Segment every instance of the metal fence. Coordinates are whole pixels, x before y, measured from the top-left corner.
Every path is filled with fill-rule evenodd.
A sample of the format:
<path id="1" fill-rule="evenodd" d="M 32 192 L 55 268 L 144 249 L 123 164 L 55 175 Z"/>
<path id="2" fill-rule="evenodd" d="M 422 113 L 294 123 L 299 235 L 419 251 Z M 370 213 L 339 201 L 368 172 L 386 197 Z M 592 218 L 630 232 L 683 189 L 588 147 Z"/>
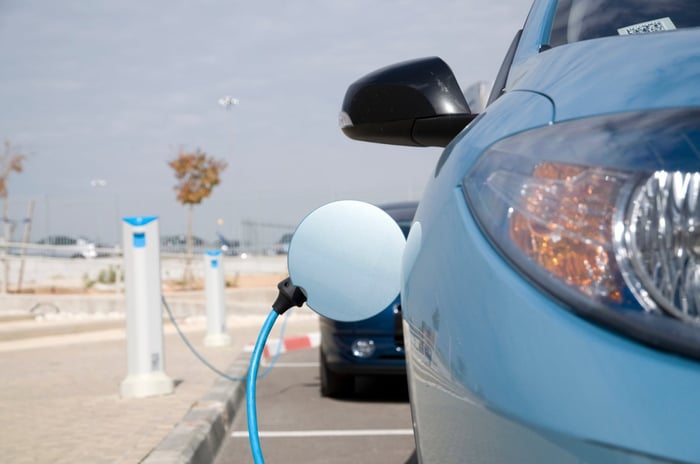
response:
<path id="1" fill-rule="evenodd" d="M 161 251 L 166 254 L 183 255 L 187 250 L 187 242 L 185 234 L 185 214 L 180 205 L 172 206 L 173 201 L 171 197 L 149 194 L 144 197 L 144 204 L 137 207 L 125 207 L 126 199 L 117 195 L 106 195 L 98 190 L 92 195 L 54 197 L 49 195 L 37 198 L 12 197 L 2 219 L 2 229 L 0 233 L 0 247 L 8 248 L 11 255 L 23 248 L 26 255 L 36 256 L 93 258 L 96 253 L 109 254 L 120 246 L 124 211 L 160 211 L 172 207 L 176 212 L 160 217 Z M 194 227 L 193 248 L 194 253 L 212 249 L 221 249 L 227 254 L 270 255 L 285 251 L 279 244 L 282 237 L 292 232 L 295 226 L 290 224 L 276 224 L 253 218 L 246 218 L 239 221 L 228 220 L 225 227 L 207 227 L 195 221 Z"/>
<path id="2" fill-rule="evenodd" d="M 104 195 L 102 191 L 96 191 L 91 195 L 32 198 L 12 197 L 1 218 L 0 243 L 0 292 L 21 293 L 37 291 L 52 291 L 59 292 L 80 290 L 121 291 L 123 277 L 121 241 L 125 199 L 116 195 Z M 161 262 L 162 277 L 164 282 L 176 281 L 184 276 L 186 264 L 196 279 L 203 275 L 203 252 L 219 248 L 225 255 L 227 274 L 232 275 L 243 273 L 286 273 L 286 262 L 281 254 L 287 249 L 277 244 L 283 236 L 292 232 L 295 226 L 282 224 L 272 224 L 252 218 L 239 221 L 227 220 L 226 229 L 195 224 L 191 255 L 188 254 L 187 238 L 183 231 L 187 218 L 182 206 L 177 204 L 168 209 L 173 202 L 171 197 L 146 195 L 140 208 L 129 207 L 128 211 L 170 211 L 159 218 Z"/>

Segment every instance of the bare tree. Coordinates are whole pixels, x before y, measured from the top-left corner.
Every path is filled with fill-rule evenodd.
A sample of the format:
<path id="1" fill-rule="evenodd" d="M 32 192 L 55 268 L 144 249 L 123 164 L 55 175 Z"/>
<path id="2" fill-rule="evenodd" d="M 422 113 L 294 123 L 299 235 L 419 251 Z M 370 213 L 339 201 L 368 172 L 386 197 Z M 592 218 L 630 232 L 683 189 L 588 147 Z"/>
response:
<path id="1" fill-rule="evenodd" d="M 0 159 L 0 198 L 2 201 L 2 217 L 3 231 L 2 236 L 5 246 L 2 251 L 3 270 L 4 274 L 3 277 L 2 292 L 6 294 L 8 290 L 9 268 L 9 264 L 6 258 L 7 244 L 11 239 L 12 229 L 12 223 L 8 216 L 9 205 L 8 178 L 14 172 L 21 173 L 23 170 L 23 164 L 26 158 L 26 156 L 18 151 L 7 138 L 4 142 L 4 150 Z"/>
<path id="2" fill-rule="evenodd" d="M 187 207 L 187 253 L 185 269 L 183 279 L 186 285 L 190 285 L 192 280 L 191 265 L 193 250 L 192 228 L 193 224 L 193 208 L 211 195 L 214 187 L 220 183 L 220 174 L 227 166 L 226 161 L 214 159 L 198 148 L 193 152 L 187 152 L 181 148 L 176 158 L 167 163 L 174 170 L 177 182 L 174 188 L 177 194 L 177 200 Z"/>

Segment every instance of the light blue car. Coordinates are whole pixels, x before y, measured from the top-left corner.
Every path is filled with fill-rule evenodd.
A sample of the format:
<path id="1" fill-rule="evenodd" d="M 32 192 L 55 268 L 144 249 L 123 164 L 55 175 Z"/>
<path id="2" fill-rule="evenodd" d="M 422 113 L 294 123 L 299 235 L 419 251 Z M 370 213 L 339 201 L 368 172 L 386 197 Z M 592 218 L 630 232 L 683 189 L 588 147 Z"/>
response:
<path id="1" fill-rule="evenodd" d="M 418 458 L 423 463 L 615 463 L 700 462 L 700 27 L 700 3 L 696 0 L 536 0 L 522 30 L 517 33 L 499 72 L 486 108 L 479 116 L 472 114 L 450 69 L 438 58 L 421 59 L 384 68 L 359 80 L 348 89 L 341 114 L 343 132 L 358 140 L 414 146 L 445 146 L 416 213 L 403 256 L 402 299 L 410 394 Z"/>

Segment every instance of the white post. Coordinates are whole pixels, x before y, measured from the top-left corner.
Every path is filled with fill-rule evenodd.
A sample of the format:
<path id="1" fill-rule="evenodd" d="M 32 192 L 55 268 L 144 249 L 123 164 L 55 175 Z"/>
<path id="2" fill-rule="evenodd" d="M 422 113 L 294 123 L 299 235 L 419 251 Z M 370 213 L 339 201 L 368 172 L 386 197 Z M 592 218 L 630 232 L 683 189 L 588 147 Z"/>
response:
<path id="1" fill-rule="evenodd" d="M 205 346 L 224 346 L 231 343 L 231 338 L 226 332 L 226 318 L 224 290 L 225 285 L 223 264 L 222 259 L 222 252 L 219 250 L 205 252 L 204 256 L 207 321 L 207 334 L 204 339 Z"/>
<path id="2" fill-rule="evenodd" d="M 138 398 L 173 393 L 174 383 L 164 372 L 163 328 L 161 300 L 160 243 L 157 216 L 123 218 L 122 231 L 122 240 L 124 252 L 124 263 L 126 306 L 128 376 L 122 381 L 120 390 L 122 398 Z"/>

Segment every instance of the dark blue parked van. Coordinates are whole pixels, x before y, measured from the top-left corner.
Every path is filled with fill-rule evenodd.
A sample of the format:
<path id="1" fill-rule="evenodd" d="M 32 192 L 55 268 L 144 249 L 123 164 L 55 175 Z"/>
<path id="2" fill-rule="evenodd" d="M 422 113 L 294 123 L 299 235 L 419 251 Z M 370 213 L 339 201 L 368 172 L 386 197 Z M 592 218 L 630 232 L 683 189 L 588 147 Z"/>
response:
<path id="1" fill-rule="evenodd" d="M 320 375 L 321 381 L 321 395 L 331 397 L 345 397 L 353 394 L 355 375 L 405 375 L 406 370 L 400 302 L 398 297 L 390 306 L 376 316 L 357 322 L 339 322 L 321 317 Z M 386 212 L 396 221 L 407 237 L 417 206 L 417 202 L 405 202 L 378 206 Z"/>

